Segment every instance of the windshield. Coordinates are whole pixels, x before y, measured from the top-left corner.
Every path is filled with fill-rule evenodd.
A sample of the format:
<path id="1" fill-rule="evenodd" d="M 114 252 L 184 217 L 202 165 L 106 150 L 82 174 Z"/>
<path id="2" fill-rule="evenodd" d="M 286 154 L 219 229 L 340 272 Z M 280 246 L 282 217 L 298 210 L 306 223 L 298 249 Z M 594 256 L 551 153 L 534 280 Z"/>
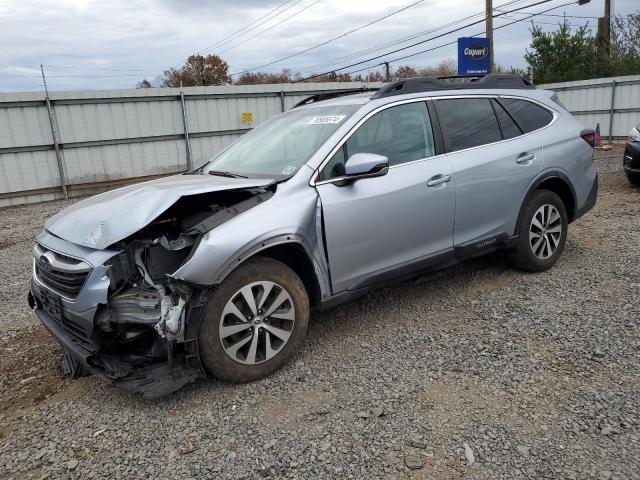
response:
<path id="1" fill-rule="evenodd" d="M 204 166 L 200 171 L 207 173 L 235 174 L 250 177 L 264 177 L 280 179 L 292 176 L 345 120 L 358 109 L 360 105 L 340 105 L 297 110 L 295 109 L 266 121 L 243 137 Z"/>

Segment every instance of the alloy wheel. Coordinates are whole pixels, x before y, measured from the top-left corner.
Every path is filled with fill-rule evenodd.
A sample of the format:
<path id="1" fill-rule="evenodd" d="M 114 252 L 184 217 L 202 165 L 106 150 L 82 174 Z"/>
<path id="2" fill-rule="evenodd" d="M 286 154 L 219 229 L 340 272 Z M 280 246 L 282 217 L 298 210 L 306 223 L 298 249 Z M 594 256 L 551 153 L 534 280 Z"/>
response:
<path id="1" fill-rule="evenodd" d="M 219 336 L 225 353 L 236 362 L 247 365 L 253 365 L 267 361 L 274 357 L 282 350 L 289 340 L 294 326 L 295 318 L 295 307 L 291 296 L 285 288 L 273 282 L 267 281 L 258 281 L 243 287 L 234 294 L 227 303 L 222 313 L 219 325 Z"/>
<path id="2" fill-rule="evenodd" d="M 535 213 L 532 218 L 529 230 L 529 244 L 534 255 L 539 259 L 546 260 L 554 254 L 561 242 L 563 225 L 561 216 L 557 208 L 550 204 L 544 204 Z"/>

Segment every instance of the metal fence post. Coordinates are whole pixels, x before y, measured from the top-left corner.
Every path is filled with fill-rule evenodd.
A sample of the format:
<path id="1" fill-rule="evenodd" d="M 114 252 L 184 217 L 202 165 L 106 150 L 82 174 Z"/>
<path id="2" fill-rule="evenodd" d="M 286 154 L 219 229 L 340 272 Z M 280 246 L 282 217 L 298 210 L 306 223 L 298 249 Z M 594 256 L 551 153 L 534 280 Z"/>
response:
<path id="1" fill-rule="evenodd" d="M 45 101 L 48 113 L 54 148 L 56 156 L 62 191 L 66 201 L 69 198 L 67 188 L 66 181 L 62 159 L 56 131 L 54 116 L 51 103 L 49 96 L 44 70 L 42 65 L 40 65 L 45 93 Z"/>
<path id="2" fill-rule="evenodd" d="M 613 133 L 614 111 L 615 101 L 616 81 L 612 79 L 612 84 L 611 99 L 609 115 L 609 130 L 608 141 L 610 145 L 612 142 Z"/>
<path id="3" fill-rule="evenodd" d="M 182 114 L 184 131 L 184 135 L 186 147 L 187 166 L 187 170 L 193 170 L 192 152 L 190 142 L 188 125 L 187 116 L 186 105 L 185 100 L 184 93 L 181 89 L 180 94 L 180 98 Z"/>
<path id="4" fill-rule="evenodd" d="M 285 110 L 285 95 L 284 91 L 280 91 L 279 94 L 280 94 L 281 112 L 284 112 Z"/>

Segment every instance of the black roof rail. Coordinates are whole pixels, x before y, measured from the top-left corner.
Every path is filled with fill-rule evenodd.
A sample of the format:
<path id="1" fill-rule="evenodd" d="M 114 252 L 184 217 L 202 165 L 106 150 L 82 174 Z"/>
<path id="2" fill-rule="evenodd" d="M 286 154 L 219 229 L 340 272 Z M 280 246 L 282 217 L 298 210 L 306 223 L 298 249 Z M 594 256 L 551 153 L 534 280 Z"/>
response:
<path id="1" fill-rule="evenodd" d="M 311 96 L 304 99 L 293 106 L 292 108 L 296 108 L 305 105 L 345 95 L 348 95 L 357 93 L 377 91 L 379 88 L 360 87 L 362 88 L 353 89 L 330 91 L 322 92 Z"/>
<path id="2" fill-rule="evenodd" d="M 458 76 L 436 77 L 416 77 L 398 81 L 391 83 L 380 88 L 370 99 L 382 98 L 390 96 L 431 91 L 446 90 L 471 89 L 534 89 L 535 87 L 520 75 L 490 74 L 485 76 Z M 469 79 L 469 81 L 455 82 L 459 79 Z"/>

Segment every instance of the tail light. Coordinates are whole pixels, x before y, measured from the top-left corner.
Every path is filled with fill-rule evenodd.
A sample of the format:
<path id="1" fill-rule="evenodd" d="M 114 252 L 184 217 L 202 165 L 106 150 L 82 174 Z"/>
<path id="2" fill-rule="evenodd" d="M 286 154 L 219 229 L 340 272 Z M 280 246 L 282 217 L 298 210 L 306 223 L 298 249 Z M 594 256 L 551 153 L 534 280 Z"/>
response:
<path id="1" fill-rule="evenodd" d="M 580 135 L 584 141 L 585 140 L 591 147 L 596 147 L 596 134 L 594 130 L 592 129 L 585 129 L 581 131 Z"/>

